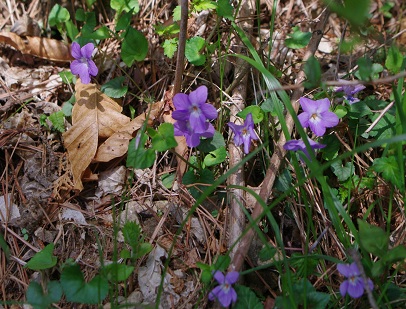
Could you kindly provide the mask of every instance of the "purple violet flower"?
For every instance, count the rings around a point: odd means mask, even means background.
[[[309,153],[303,140],[301,139],[299,140],[290,140],[285,143],[283,147],[286,150],[294,151],[298,151],[299,150],[303,152],[309,160],[311,159]],[[326,147],[326,145],[325,144],[321,144],[310,139],[308,139],[310,146],[313,150],[316,149],[320,149]]]
[[[327,128],[333,127],[337,125],[339,121],[338,116],[334,113],[329,111],[330,102],[327,98],[315,101],[307,98],[301,97],[300,102],[303,112],[298,117],[301,124],[304,128],[309,127],[315,135],[320,136],[324,135]]]
[[[342,92],[344,93],[344,97],[348,102],[349,104],[353,104],[360,101],[358,98],[354,97],[355,94],[362,90],[366,88],[364,85],[344,85],[342,86],[337,87],[333,90],[336,92]],[[345,82],[345,80],[343,80],[339,79],[340,83],[341,81]]]
[[[229,307],[233,303],[237,302],[237,294],[232,285],[238,281],[239,273],[235,271],[232,271],[226,274],[226,277],[221,271],[217,271],[214,273],[214,277],[219,284],[219,285],[214,288],[209,294],[209,300],[214,301],[212,300],[217,299],[224,308]]]
[[[253,118],[251,113],[247,114],[246,119],[243,125],[238,125],[231,122],[227,123],[232,130],[235,136],[234,137],[234,142],[236,146],[240,146],[240,145],[244,144],[244,153],[247,154],[249,153],[251,142],[251,140],[257,140],[258,138],[254,130],[254,125]]]
[[[341,274],[347,278],[347,279],[342,282],[340,286],[340,294],[344,297],[347,293],[353,298],[358,298],[362,296],[364,292],[365,287],[364,285],[364,281],[357,266],[355,262],[350,264],[337,264],[337,269]],[[373,290],[374,286],[372,280],[368,278],[369,290]]]
[[[92,58],[93,53],[95,50],[93,43],[89,43],[81,48],[77,42],[73,42],[71,46],[71,53],[75,60],[71,63],[70,68],[73,75],[79,75],[80,79],[83,84],[88,84],[90,81],[90,76],[96,76],[98,73],[98,69]]]
[[[173,119],[177,120],[174,125],[175,131],[175,136],[185,135],[187,144],[190,147],[197,147],[200,143],[200,137],[212,137],[215,131],[213,126],[206,120],[211,120],[217,118],[217,110],[210,104],[206,103],[208,94],[208,90],[206,86],[200,86],[194,91],[193,91],[188,95],[181,93],[176,94],[173,99],[173,103],[176,109],[172,114]]]

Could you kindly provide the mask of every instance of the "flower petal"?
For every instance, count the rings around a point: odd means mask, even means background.
[[[200,112],[192,112],[191,114],[190,112],[189,120],[191,128],[194,133],[203,133],[207,130],[207,126],[206,117]]]
[[[339,123],[339,119],[337,115],[335,113],[327,111],[328,112],[325,112],[321,113],[321,116],[323,124],[325,127],[330,128],[335,126]]]
[[[351,276],[352,272],[350,266],[351,265],[345,264],[337,264],[337,269],[341,275],[342,275],[348,278],[349,277]]]
[[[217,286],[210,292],[208,298],[210,299],[208,300],[214,301],[212,300],[217,299],[219,294],[222,290],[222,286],[220,285],[218,286]]]
[[[208,91],[207,87],[203,85],[203,86],[198,87],[197,89],[189,93],[189,101],[193,104],[202,105],[200,104],[206,103],[208,95]]]
[[[81,52],[82,56],[88,59],[90,59],[91,58],[93,53],[95,49],[95,47],[93,43],[88,43],[81,48]]]
[[[232,290],[230,290],[227,292],[226,293],[223,289],[218,295],[218,299],[222,306],[225,308],[229,307],[232,302],[232,297],[234,296],[229,292]]]
[[[237,294],[235,290],[231,287],[229,292],[231,295],[232,301],[234,304],[237,300]]]
[[[189,113],[187,111],[183,110],[176,110],[172,112],[172,118],[179,121],[188,121],[189,119]]]
[[[213,119],[217,118],[218,113],[217,112],[216,108],[210,104],[202,104],[200,107],[201,110],[204,115],[207,119]]]
[[[220,271],[217,270],[214,274],[213,276],[218,283],[220,284],[224,284],[225,282],[225,278],[224,274]]]
[[[304,112],[298,115],[298,117],[299,121],[303,128],[305,128],[309,126],[309,119],[311,115],[312,114],[306,113],[308,112]]]
[[[311,118],[309,122],[309,126],[312,132],[317,136],[322,136],[325,134],[326,128],[322,120],[323,119],[315,119]]]
[[[242,138],[244,146],[244,153],[247,154],[250,152],[251,140],[249,135],[247,134],[242,134]]]
[[[98,73],[98,69],[94,61],[92,60],[88,60],[88,71],[91,76],[96,76]]]
[[[227,273],[225,278],[225,282],[229,284],[233,284],[236,283],[239,277],[239,272],[235,271],[230,271],[232,272]]]
[[[71,64],[70,66],[72,74],[76,75],[80,75],[79,76],[83,84],[88,84],[90,81],[90,76],[88,71],[88,67],[86,63],[83,63],[77,60],[74,60]]]
[[[361,274],[357,265],[355,262],[354,262],[349,265],[350,275],[348,276],[360,276]]]
[[[80,45],[76,42],[73,42],[71,45],[71,52],[72,56],[76,59],[80,59],[82,57]]]
[[[197,147],[200,143],[200,135],[198,134],[192,133],[190,134],[184,134],[186,138],[186,142],[189,147]]]
[[[317,112],[320,113],[324,112],[329,110],[331,104],[329,99],[327,98],[326,98],[319,100],[315,101],[315,103],[317,106]]]
[[[349,282],[348,281],[348,280],[343,281],[340,285],[340,293],[344,298],[347,293],[348,289]],[[342,265],[344,264],[340,264],[338,265]]]
[[[173,103],[177,111],[178,110],[184,110],[189,111],[191,104],[190,104],[188,95],[187,95],[183,93],[177,93],[173,98]]]
[[[303,111],[309,113],[309,114],[313,114],[317,112],[317,107],[319,106],[315,103],[318,102],[304,97],[301,97],[299,100],[301,106]]]
[[[357,277],[354,283],[350,283],[349,282],[347,291],[349,295],[353,298],[358,298],[362,296],[364,292],[364,286],[362,278],[358,277]]]
[[[304,146],[304,142],[301,140],[290,140],[286,142],[283,147],[285,150],[294,151],[295,151],[303,149]]]

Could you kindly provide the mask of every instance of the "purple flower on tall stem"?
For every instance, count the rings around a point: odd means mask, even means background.
[[[298,117],[299,121],[304,128],[309,127],[315,135],[320,136],[324,135],[327,128],[333,127],[337,125],[339,121],[338,116],[334,113],[329,111],[330,102],[327,98],[315,101],[307,98],[301,97],[300,102],[303,111]]]
[[[362,277],[359,269],[355,262],[350,264],[338,264],[337,269],[341,274],[347,278],[347,279],[342,282],[340,286],[340,294],[344,297],[347,293],[353,298],[358,298],[362,296],[365,288],[364,281]],[[374,286],[372,280],[368,278],[368,285],[370,290],[373,290]]]
[[[75,75],[79,75],[80,78],[83,84],[88,84],[90,81],[90,76],[96,76],[98,73],[98,69],[92,58],[93,53],[95,50],[93,43],[89,43],[85,45],[81,48],[77,42],[73,42],[71,46],[71,54],[75,59],[70,65],[71,72]]]
[[[244,153],[247,154],[249,153],[251,142],[251,140],[257,140],[258,138],[254,130],[254,125],[253,118],[251,113],[247,114],[246,119],[243,125],[238,125],[231,122],[228,123],[234,134],[234,142],[236,146],[240,146],[240,145],[244,144]]]
[[[286,150],[294,151],[298,151],[299,150],[303,152],[309,160],[311,159],[309,153],[303,140],[301,139],[299,140],[290,140],[285,143],[283,147]],[[326,147],[326,145],[325,144],[321,144],[310,139],[308,139],[310,146],[313,150],[316,149],[320,149]]]
[[[224,308],[229,307],[233,303],[237,302],[237,294],[232,285],[238,281],[239,273],[235,271],[232,271],[226,274],[226,277],[221,271],[217,271],[214,273],[214,277],[219,284],[219,285],[214,288],[209,294],[209,300],[217,299]]]
[[[217,110],[210,104],[206,103],[208,94],[208,90],[206,86],[200,86],[194,91],[193,91],[188,95],[181,93],[176,94],[173,98],[173,103],[176,109],[172,114],[173,119],[177,120],[174,125],[175,131],[175,135],[178,136],[185,135],[187,144],[190,147],[195,147],[199,145],[200,141],[200,137],[212,137],[215,131],[213,126],[207,121],[217,118]]]
[[[344,97],[348,102],[349,104],[353,104],[360,101],[358,98],[354,97],[355,94],[366,88],[364,85],[345,85],[337,87],[333,90],[336,92],[342,92],[344,93]],[[342,79],[338,80],[341,82],[345,82],[345,80],[340,80]]]

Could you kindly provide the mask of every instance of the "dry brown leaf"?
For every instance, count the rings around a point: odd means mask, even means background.
[[[141,128],[145,121],[148,114],[144,113],[135,118],[129,123],[121,128],[114,134],[109,138],[98,148],[94,161],[99,162],[107,162],[115,158],[120,157],[127,153],[128,149],[129,142],[133,137],[133,133],[140,128]],[[157,118],[161,111],[164,103],[163,101],[159,101],[154,104],[149,114],[148,124],[151,124],[153,120]]]
[[[28,36],[23,39],[18,35],[14,33],[10,32],[0,32],[0,43],[4,43],[13,47],[21,52],[22,54],[26,54],[49,60],[56,61],[67,62],[73,60],[70,50],[70,46],[60,41],[52,39],[40,37],[30,37]]]
[[[121,113],[122,109],[120,105],[97,89],[96,85],[92,84],[83,84],[78,80],[75,87],[76,93],[76,102],[72,111],[72,126],[68,131],[63,134],[64,145],[68,152],[68,156],[72,171],[75,188],[79,191],[83,189],[82,178],[83,173],[92,161],[96,153],[99,140],[99,138],[108,138],[116,132],[123,126],[129,123],[130,119]]]

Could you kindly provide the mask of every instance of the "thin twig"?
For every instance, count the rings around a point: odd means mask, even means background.
[[[184,69],[185,47],[187,35],[188,10],[188,0],[180,0],[181,11],[180,28],[178,44],[178,48],[177,59],[174,84],[173,94],[179,93],[181,89],[183,71]]]

